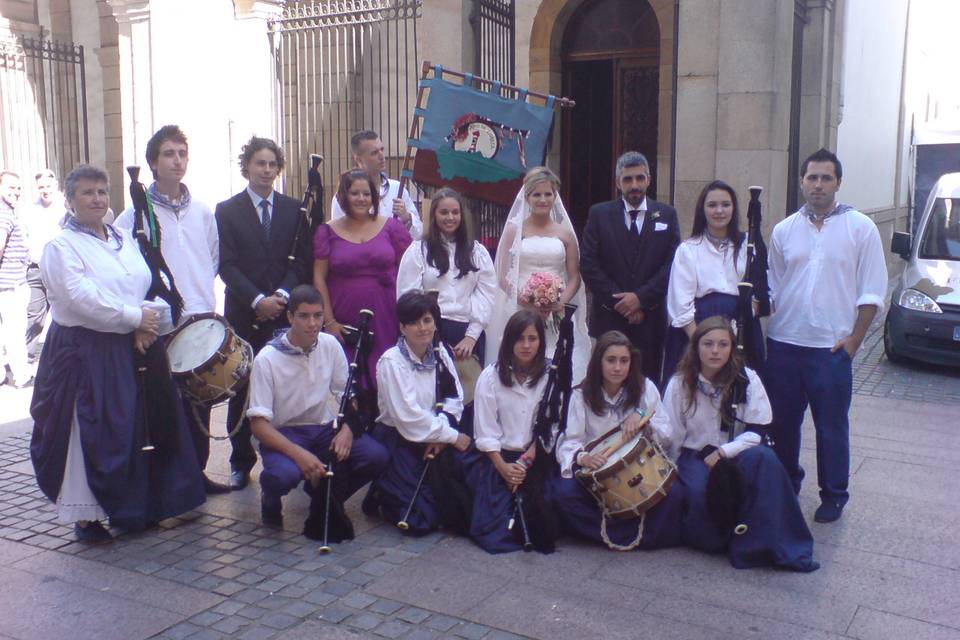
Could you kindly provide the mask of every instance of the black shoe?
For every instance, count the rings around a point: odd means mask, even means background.
[[[379,506],[380,508],[380,502],[372,484],[368,490],[362,502],[361,507],[362,513],[368,516],[375,517],[380,515]]]
[[[204,474],[204,488],[207,495],[225,494],[230,493],[232,489],[230,485],[219,483],[212,480]]]
[[[828,523],[836,521],[842,516],[843,506],[837,503],[831,502],[823,502],[814,514],[814,520],[819,523]]]
[[[230,477],[230,488],[233,490],[242,490],[248,485],[250,473],[249,470],[245,470],[237,468],[233,468]]]
[[[89,543],[100,543],[112,541],[113,537],[102,525],[99,521],[88,522],[87,526],[82,526],[78,523],[75,523],[74,532],[78,541]]]
[[[261,516],[262,524],[282,528],[283,524],[282,507],[282,500],[280,496],[273,496],[263,493],[261,499]]]

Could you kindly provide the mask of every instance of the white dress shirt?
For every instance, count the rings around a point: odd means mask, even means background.
[[[573,389],[568,412],[566,432],[557,442],[556,456],[561,469],[561,475],[566,478],[573,478],[573,466],[585,452],[584,449],[587,444],[617,427],[632,413],[640,409],[647,415],[654,413],[649,422],[658,440],[664,441],[671,433],[668,416],[662,409],[661,397],[654,384],[647,378],[639,406],[633,407],[619,406],[624,393],[622,389],[615,398],[611,398],[604,392],[604,398],[610,408],[602,415],[597,415],[587,406],[581,389]]]
[[[59,235],[62,229],[61,223],[66,213],[66,208],[61,198],[57,198],[50,206],[44,207],[38,199],[21,217],[21,221],[27,233],[27,242],[31,263],[39,264],[43,250],[47,243]]]
[[[647,208],[647,200],[645,196],[639,205],[640,206],[634,207],[627,202],[625,198],[620,198],[624,206],[624,219],[626,228],[629,230],[631,226],[631,217],[629,213],[630,211],[635,209],[639,211],[636,221],[638,231],[642,230],[643,225]]]
[[[746,404],[738,408],[736,430],[741,431],[732,442],[726,442],[726,434],[721,432],[720,399],[710,397],[698,387],[696,391],[696,403],[692,411],[687,410],[688,401],[682,379],[677,375],[671,378],[664,395],[664,406],[669,420],[670,434],[668,440],[670,444],[672,457],[679,455],[679,447],[698,451],[708,445],[719,447],[726,458],[732,458],[748,448],[761,444],[760,434],[743,430],[743,423],[765,425],[772,421],[772,412],[767,394],[757,374],[751,368],[746,368],[748,382]],[[699,382],[708,388],[713,387],[701,374]]]
[[[804,347],[829,348],[852,332],[860,305],[876,305],[878,315],[884,308],[888,277],[883,249],[877,227],[869,217],[855,210],[849,210],[826,218],[820,230],[801,212],[789,216],[774,227],[768,253],[769,268],[768,277],[773,310],[768,327],[768,335],[771,339]]]
[[[378,216],[388,218],[393,217],[393,201],[399,197],[400,189],[400,182],[381,175],[380,196]],[[414,202],[411,197],[408,189],[404,189],[402,196],[402,201],[405,209],[410,216],[411,222],[409,232],[414,240],[420,239],[422,235],[422,220]],[[340,206],[335,193],[331,205],[331,221],[342,218],[345,214]]]
[[[387,350],[377,362],[378,403],[381,411],[378,421],[397,430],[403,438],[410,442],[427,443],[455,443],[460,432],[453,427],[447,416],[443,414],[435,414],[434,409],[436,401],[436,370],[417,369],[412,362],[405,357],[398,347],[394,346]],[[441,356],[456,382],[457,397],[444,399],[442,411],[449,413],[459,421],[463,412],[463,392],[452,360],[445,349],[441,349]],[[416,360],[416,355],[411,352],[410,357]]]
[[[178,213],[154,201],[153,206],[161,231],[161,252],[173,276],[175,284],[184,301],[184,306],[181,323],[194,314],[216,311],[214,283],[219,265],[219,237],[215,217],[209,206],[191,199],[189,206]],[[124,211],[116,220],[116,227],[126,229],[132,236],[134,224],[133,207]],[[149,229],[144,228],[149,236]]]
[[[479,242],[474,242],[471,262],[480,269],[458,279],[459,270],[455,264],[455,244],[445,242],[449,258],[449,269],[441,276],[437,269],[427,263],[425,252],[426,242],[419,240],[412,243],[404,253],[399,266],[397,280],[397,297],[410,290],[429,292],[434,289],[440,291],[438,300],[442,317],[449,320],[468,323],[467,336],[477,339],[483,331],[491,318],[497,286],[493,263],[487,250]]]
[[[734,246],[730,242],[722,252],[704,236],[689,238],[680,244],[677,248],[671,268],[667,296],[667,307],[672,327],[682,328],[695,320],[695,300],[711,293],[720,293],[738,295],[737,286],[744,271],[747,248],[746,240],[742,243],[734,265]]]
[[[505,387],[501,382],[494,362],[485,368],[479,377],[476,385],[474,399],[474,430],[477,450],[484,452],[507,450],[517,452],[525,451],[532,441],[533,422],[548,378],[546,371],[535,386],[531,387],[526,384],[520,384],[514,379],[513,386]]]
[[[45,246],[40,263],[41,277],[46,288],[53,321],[62,326],[69,327],[80,326],[100,332],[124,334],[133,332],[141,322],[143,308],[153,309],[160,314],[161,332],[171,330],[169,307],[164,301],[143,301],[151,283],[151,274],[134,240],[128,232],[118,229],[122,237],[122,246],[118,247],[116,241],[112,236],[106,241],[89,234],[67,229]]]
[[[332,335],[320,333],[314,348],[308,352],[291,345],[285,333],[281,338],[287,346],[297,351],[297,354],[285,353],[267,343],[255,358],[250,380],[248,418],[263,417],[277,428],[291,426],[324,424],[332,421],[337,413],[348,375],[348,366],[345,354],[339,342]]]

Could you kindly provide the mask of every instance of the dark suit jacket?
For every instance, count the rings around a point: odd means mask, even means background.
[[[258,295],[270,296],[278,289],[283,289],[289,293],[296,285],[312,281],[312,240],[308,226],[304,225],[299,236],[293,264],[288,260],[295,236],[300,215],[300,202],[275,191],[271,222],[271,233],[268,239],[248,193],[244,191],[217,205],[215,212],[220,242],[220,260],[219,273],[226,286],[224,315],[240,336],[251,342],[254,332],[255,315],[251,305]],[[285,315],[281,314],[276,322],[260,323],[259,335],[268,337],[276,327],[287,325]]]
[[[624,219],[625,211],[622,199],[597,204],[591,207],[581,243],[581,272],[584,282],[592,293],[592,306],[589,323],[590,335],[597,337],[610,330],[621,330],[637,342],[659,341],[665,329],[665,299],[670,270],[675,250],[681,239],[676,211],[673,207],[648,199],[638,251],[629,236]],[[634,292],[639,298],[646,318],[641,325],[631,326],[614,308],[617,301],[612,294],[622,292]]]

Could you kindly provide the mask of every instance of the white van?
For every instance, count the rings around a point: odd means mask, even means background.
[[[895,232],[890,250],[906,260],[907,264],[892,295],[884,327],[884,347],[888,359],[895,362],[908,358],[944,365],[960,366],[960,172],[942,175],[931,191],[918,226],[916,243],[908,232]]]

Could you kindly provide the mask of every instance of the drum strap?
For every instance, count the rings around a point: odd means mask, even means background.
[[[641,542],[644,534],[645,518],[645,513],[641,514],[637,535],[633,541],[627,545],[620,545],[611,541],[607,533],[607,523],[608,519],[605,511],[601,516],[601,535],[604,542],[609,548],[620,551],[630,551],[636,548]]]
[[[216,436],[208,429],[201,417],[198,408],[198,404],[191,399],[189,402],[193,415],[193,423],[199,430],[209,438],[218,441],[228,440],[238,433],[243,423],[246,412],[249,407],[249,391],[248,393],[240,416],[233,428],[228,431],[227,435],[223,436]]]

